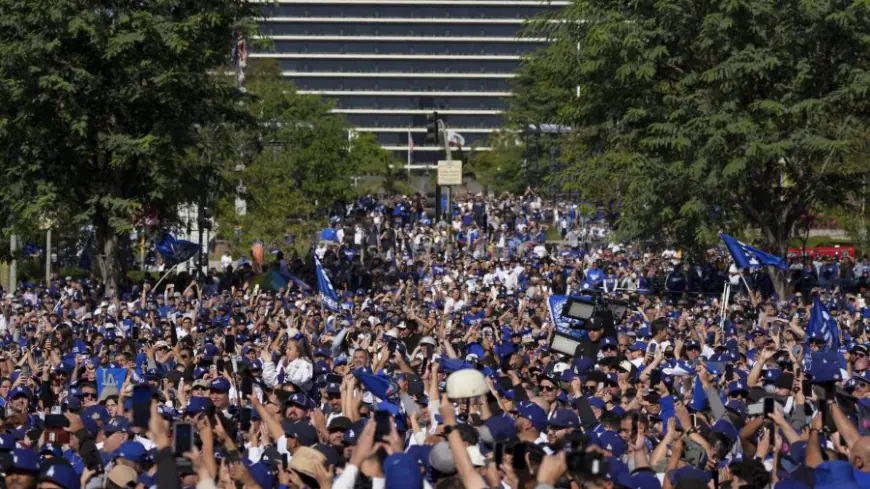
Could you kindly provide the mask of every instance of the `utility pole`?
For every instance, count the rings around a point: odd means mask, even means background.
[[[45,258],[46,260],[45,265],[46,269],[45,274],[45,283],[47,288],[51,280],[51,265],[52,243],[52,228],[48,227],[46,231],[46,243]]]
[[[14,233],[10,237],[10,251],[12,258],[10,262],[9,271],[9,293],[14,292],[17,287],[17,263],[15,258],[15,254],[17,250],[17,237]]]

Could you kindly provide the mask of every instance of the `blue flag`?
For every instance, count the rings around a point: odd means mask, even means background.
[[[548,300],[548,306],[551,320],[555,327],[557,333],[577,338],[582,338],[586,335],[578,328],[579,322],[570,318],[563,316],[562,311],[569,297],[562,295],[551,295]]]
[[[128,370],[127,368],[98,368],[96,374],[97,393],[99,397],[102,393],[104,388],[114,388],[115,392],[119,392],[125,381]]]
[[[178,240],[169,233],[164,233],[156,244],[156,248],[166,262],[172,265],[184,262],[195,256],[199,250],[199,246],[195,243],[184,240]]]
[[[788,269],[786,261],[782,258],[768,253],[741,242],[731,236],[724,234],[719,235],[739,268],[753,268],[763,266],[774,266],[783,269]]]
[[[812,308],[808,326],[806,332],[808,338],[815,336],[823,337],[831,350],[836,351],[840,348],[839,333],[837,325],[837,319],[831,316],[826,306],[821,302],[820,298],[816,295]]]
[[[315,255],[314,257],[316,270],[316,275],[319,289],[321,293],[321,297],[322,305],[331,311],[336,312],[340,311],[338,297],[329,279],[324,270],[319,258]]]

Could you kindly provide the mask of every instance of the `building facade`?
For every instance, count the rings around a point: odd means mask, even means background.
[[[271,0],[263,2],[265,15],[260,32],[273,40],[270,50],[251,53],[250,58],[275,58],[285,77],[296,85],[301,93],[318,94],[336,101],[335,111],[344,114],[358,132],[374,132],[383,146],[420,164],[438,159],[444,154],[438,147],[425,144],[427,115],[437,111],[448,127],[465,138],[464,152],[474,147],[485,150],[489,135],[502,125],[502,113],[509,102],[511,80],[522,56],[542,46],[544,39],[519,38],[525,20],[549,9],[560,9],[568,1],[510,0]]]

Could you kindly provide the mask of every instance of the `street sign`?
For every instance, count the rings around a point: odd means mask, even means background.
[[[462,161],[453,161],[439,160],[437,168],[437,185],[462,185]]]

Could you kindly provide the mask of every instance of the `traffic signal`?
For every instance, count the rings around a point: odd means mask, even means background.
[[[437,111],[432,113],[427,116],[426,133],[425,142],[428,144],[438,144],[440,139],[439,134],[438,114]]]

